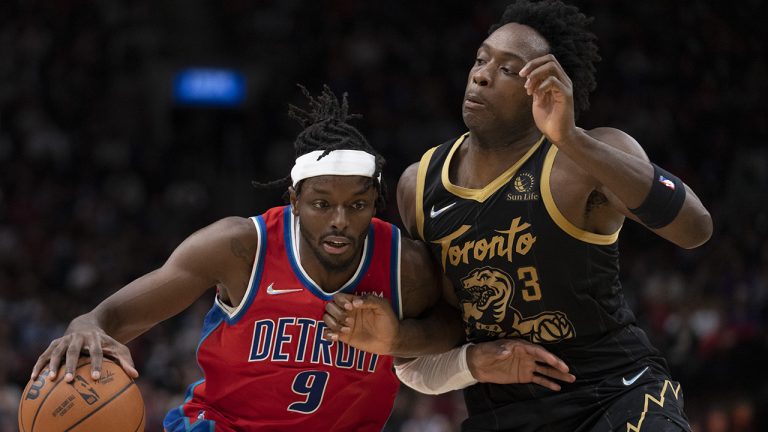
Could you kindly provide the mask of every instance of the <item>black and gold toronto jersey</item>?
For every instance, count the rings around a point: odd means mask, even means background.
[[[549,181],[557,149],[543,137],[514,165],[482,189],[469,189],[452,184],[449,175],[449,164],[466,135],[426,151],[420,162],[417,179],[416,212],[418,234],[427,244],[452,283],[459,302],[468,340],[477,342],[506,337],[518,337],[540,344],[565,361],[577,379],[576,383],[563,386],[562,392],[599,383],[609,375],[620,375],[636,370],[639,364],[651,364],[666,371],[666,364],[649,342],[644,332],[635,325],[635,317],[625,301],[619,280],[618,233],[600,235],[579,229],[565,218],[554,203]],[[488,399],[492,405],[552,395],[551,391],[535,384],[498,386],[491,384],[479,384],[467,390],[467,403],[471,415],[473,411],[472,391]]]

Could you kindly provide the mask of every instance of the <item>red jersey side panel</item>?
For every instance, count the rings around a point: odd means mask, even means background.
[[[253,220],[259,232],[259,245],[249,287],[237,309],[223,304],[218,299],[206,317],[197,357],[206,378],[190,387],[185,404],[167,415],[164,425],[168,431],[210,430],[223,431],[316,430],[381,430],[389,415],[399,384],[392,370],[392,358],[359,351],[345,344],[322,339],[324,307],[333,295],[325,293],[305,273],[298,259],[297,224],[288,206],[271,209]],[[340,290],[348,293],[377,295],[390,299],[396,312],[400,315],[400,232],[395,226],[373,218],[366,241],[361,262],[355,274]]]

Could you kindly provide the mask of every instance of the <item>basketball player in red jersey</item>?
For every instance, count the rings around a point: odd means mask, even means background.
[[[380,176],[383,160],[351,124],[345,97],[341,102],[327,89],[317,98],[309,97],[312,110],[306,111],[291,106],[290,114],[306,127],[294,142],[298,157],[289,177],[290,206],[273,208],[254,218],[227,217],[191,235],[177,248],[162,267],[128,284],[88,313],[73,320],[62,338],[54,340],[33,368],[33,380],[42,370],[56,371],[65,356],[65,380],[70,381],[81,350],[91,354],[94,379],[99,377],[103,354],[115,358],[131,376],[138,377],[127,347],[123,344],[188,307],[211,287],[217,287],[213,307],[205,318],[197,356],[205,378],[189,387],[184,404],[168,413],[163,423],[167,432],[185,431],[322,430],[347,431],[381,430],[390,413],[399,383],[392,369],[393,358],[367,353],[324,337],[323,311],[334,293],[346,293],[385,299],[399,317],[418,317],[439,298],[437,278],[425,246],[401,236],[397,227],[372,217],[385,204]],[[538,362],[546,362],[553,377],[561,380],[567,369],[561,361],[537,346],[514,358],[500,343],[498,353],[486,349],[485,363],[489,369],[506,362],[517,371]],[[441,335],[413,335],[427,353],[449,350],[463,338],[459,319],[443,323]],[[52,380],[57,373],[46,372]]]

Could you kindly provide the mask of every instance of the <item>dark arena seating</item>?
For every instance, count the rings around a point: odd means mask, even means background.
[[[293,161],[292,139],[298,127],[286,116],[288,105],[302,101],[297,82],[315,90],[325,83],[338,92],[348,91],[351,111],[364,115],[356,124],[388,161],[383,177],[393,192],[401,172],[429,148],[464,131],[460,109],[464,84],[477,47],[504,7],[504,1],[447,2],[443,1],[134,0],[6,1],[0,2],[0,432],[17,430],[18,399],[38,356],[69,322],[132,279],[162,264],[170,251],[188,234],[226,215],[252,216],[282,201],[282,190],[254,190],[250,180],[268,181],[286,175]],[[683,385],[687,413],[695,432],[768,431],[768,164],[768,39],[766,6],[759,0],[728,2],[610,1],[587,0],[572,2],[592,16],[602,58],[590,107],[577,122],[583,127],[614,126],[633,135],[653,160],[688,182],[713,215],[715,233],[707,244],[694,250],[682,250],[628,220],[621,241],[623,286],[639,323],[668,360],[673,374]],[[200,378],[194,355],[203,317],[212,303],[212,295],[128,345],[141,376],[137,381],[147,406],[147,431],[159,431],[166,411],[182,402],[186,385]],[[386,431],[456,431],[466,414],[460,392],[431,397],[402,389]],[[400,223],[393,193],[382,219]]]

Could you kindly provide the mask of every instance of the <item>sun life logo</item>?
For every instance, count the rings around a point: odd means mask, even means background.
[[[522,201],[539,200],[539,194],[534,191],[535,179],[529,172],[520,172],[515,178],[513,182],[514,192],[507,193],[506,198],[507,201]]]
[[[533,188],[534,180],[533,176],[530,173],[524,172],[517,175],[514,181],[514,187],[517,192],[524,193],[531,192]]]

